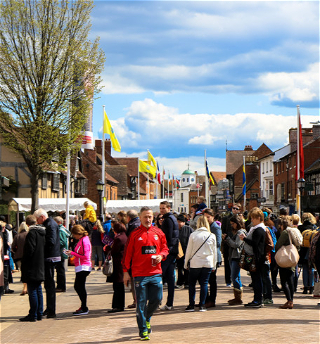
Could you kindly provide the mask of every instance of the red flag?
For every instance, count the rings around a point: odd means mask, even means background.
[[[161,184],[161,176],[159,171],[157,174],[157,179],[159,184]]]
[[[303,148],[302,131],[300,115],[299,106],[298,109],[298,124],[297,133],[299,145],[298,143],[297,148],[297,159],[296,176],[296,180],[304,178],[304,153]]]

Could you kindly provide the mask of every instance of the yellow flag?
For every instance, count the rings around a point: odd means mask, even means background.
[[[104,118],[103,133],[108,135],[109,133],[112,146],[115,151],[121,152],[121,147],[117,138],[112,127],[105,111],[104,109]]]
[[[156,161],[150,152],[148,150],[148,160],[151,161],[151,165],[156,168],[157,168],[157,163]]]
[[[145,172],[150,173],[154,178],[156,174],[156,168],[153,168],[155,167],[149,165],[149,164],[139,159],[139,172]]]

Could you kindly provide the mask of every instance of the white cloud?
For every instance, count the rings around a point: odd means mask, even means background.
[[[282,72],[276,73],[268,73],[261,75],[258,79],[258,84],[267,91],[272,92],[271,101],[278,101],[284,99],[289,99],[298,104],[300,102],[317,100],[319,96],[319,63],[315,63],[310,65],[307,70],[299,73],[286,73]]]
[[[196,136],[190,139],[189,139],[188,143],[190,144],[205,145],[210,145],[214,143],[215,141],[219,140],[219,138],[212,135],[208,133],[205,134],[200,136]]]

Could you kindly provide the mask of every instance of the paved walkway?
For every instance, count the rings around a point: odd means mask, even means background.
[[[297,343],[320,344],[319,329],[319,315],[318,300],[309,295],[303,295],[301,289],[301,277],[299,283],[298,291],[294,296],[294,310],[284,310],[277,308],[286,301],[283,293],[274,294],[274,305],[256,309],[247,309],[242,306],[227,306],[227,300],[231,298],[232,290],[224,286],[223,271],[221,267],[218,271],[218,290],[217,307],[204,312],[184,312],[188,298],[188,290],[177,290],[175,294],[174,310],[165,312],[157,311],[152,319],[152,331],[150,343],[172,343],[176,344],[185,343],[253,343],[257,344],[268,343]],[[1,344],[12,343],[16,344],[27,343],[47,344],[51,343],[64,344],[79,343],[83,344],[98,343],[117,343],[138,342],[139,338],[135,315],[135,310],[126,309],[123,313],[107,314],[111,306],[112,294],[112,284],[105,282],[105,277],[100,271],[94,271],[89,275],[87,283],[89,315],[80,317],[73,317],[71,313],[79,307],[79,300],[73,288],[74,272],[72,266],[67,273],[67,292],[57,294],[57,319],[45,319],[40,322],[32,323],[24,323],[17,321],[21,317],[27,315],[29,307],[28,296],[20,296],[21,288],[19,281],[20,273],[14,273],[14,283],[10,285],[10,289],[16,290],[14,294],[3,296],[1,302]],[[252,300],[253,293],[250,287],[244,287],[244,303]],[[132,300],[129,289],[126,295],[126,305],[130,304]],[[244,283],[249,284],[249,277],[242,270]],[[200,295],[197,289],[197,297]]]

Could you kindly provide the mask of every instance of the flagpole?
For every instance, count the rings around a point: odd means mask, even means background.
[[[204,161],[205,177],[205,198],[207,206],[209,205],[208,198],[208,187],[209,189],[208,180],[207,170],[206,161],[206,150],[204,150]]]
[[[168,189],[168,201],[170,201],[170,194],[169,181],[170,177],[169,179],[170,172],[169,170],[168,174],[169,173],[167,181],[167,187],[168,185],[167,191]]]
[[[298,104],[297,107],[297,140],[296,163],[296,167],[297,171],[296,176],[297,182],[300,178],[300,163],[301,165],[300,156],[300,108],[299,110],[300,106]],[[297,189],[296,200],[297,208],[297,212],[301,219],[301,199],[300,190],[298,186]]]
[[[139,164],[139,159],[138,157],[138,162],[137,166],[138,172],[138,186],[137,184],[138,192],[138,200],[140,200],[140,179]]]
[[[101,179],[104,185],[103,187],[102,196],[102,200],[105,196],[105,129],[104,131],[105,125],[105,115],[104,117],[105,109],[105,105],[103,105],[103,122],[102,139],[102,175]]]
[[[243,211],[247,210],[246,209],[246,187],[244,192],[244,185],[243,187],[244,195],[243,193],[244,198]],[[245,175],[245,156],[243,156],[243,171]]]
[[[164,169],[163,167],[162,180],[162,198],[165,199],[164,182],[164,178],[165,172],[164,174]]]

